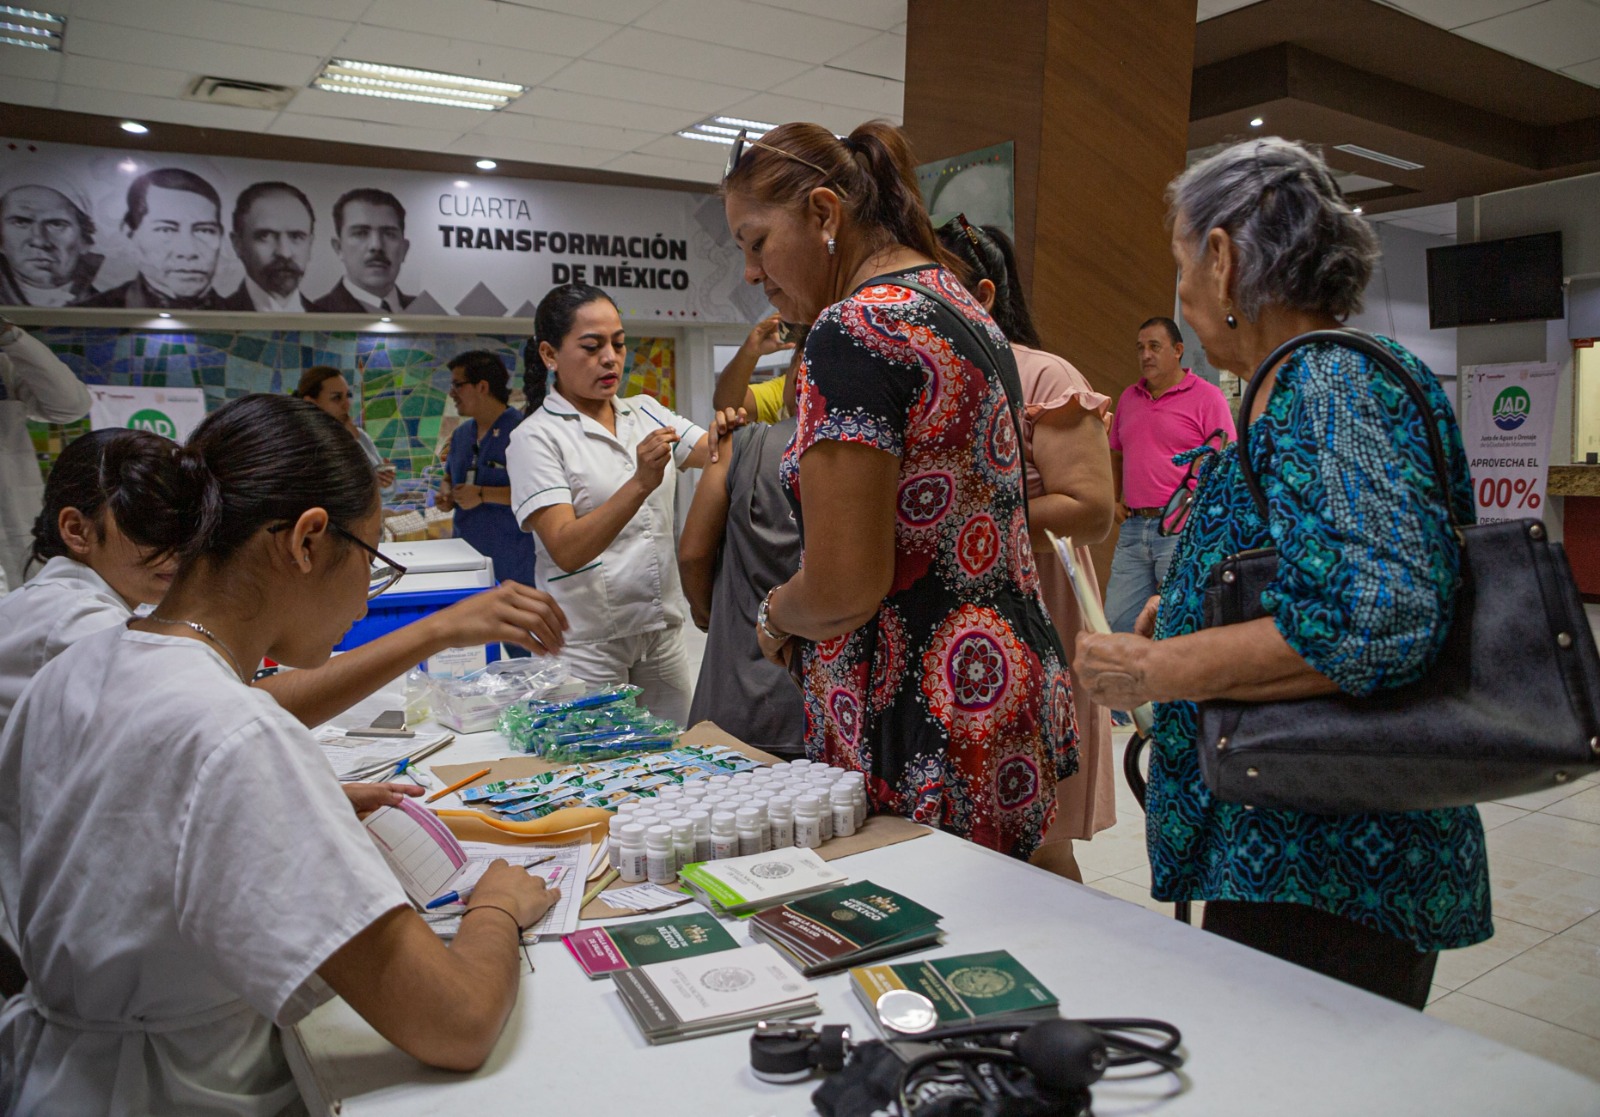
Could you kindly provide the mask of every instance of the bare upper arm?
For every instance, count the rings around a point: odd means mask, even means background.
[[[1112,456],[1108,448],[1104,424],[1095,413],[1074,405],[1043,411],[1035,422],[1032,445],[1034,463],[1041,475],[1046,492],[1063,494],[1088,503],[1109,503],[1112,499]]]
[[[692,501],[686,516],[679,544],[680,561],[714,556],[720,548],[726,524],[729,502],[727,483],[732,454],[732,437],[724,439],[717,461],[707,466],[696,484]]]
[[[811,445],[800,458],[800,490],[806,530],[805,569],[808,586],[842,604],[870,614],[891,589],[895,566],[895,528],[901,459],[885,451],[855,443],[822,440]]]

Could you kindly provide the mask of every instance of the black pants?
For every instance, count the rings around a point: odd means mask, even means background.
[[[1424,1009],[1438,956],[1437,952],[1419,952],[1411,943],[1303,904],[1261,902],[1207,901],[1202,926],[1207,931],[1417,1009]]]

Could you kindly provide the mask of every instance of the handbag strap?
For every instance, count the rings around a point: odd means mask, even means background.
[[[1289,340],[1272,351],[1261,363],[1242,394],[1239,412],[1238,432],[1240,473],[1264,523],[1270,522],[1268,504],[1250,457],[1249,426],[1254,399],[1267,374],[1295,350],[1310,344],[1327,343],[1354,350],[1371,358],[1398,380],[1423,416],[1429,454],[1441,493],[1445,494],[1446,514],[1452,527],[1459,535],[1460,525],[1448,496],[1450,489],[1450,472],[1447,459],[1427,397],[1411,374],[1386,346],[1371,334],[1351,328],[1309,331]]]

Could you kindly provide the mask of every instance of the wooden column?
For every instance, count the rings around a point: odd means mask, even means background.
[[[927,161],[1010,140],[1016,144],[1016,226],[1020,268],[1045,348],[1065,357],[1114,402],[1139,375],[1134,348],[1138,324],[1150,316],[1173,314],[1176,275],[1165,220],[1165,187],[1185,167],[1197,0],[1146,0],[1125,4],[1094,0],[1014,0],[979,7],[966,0],[911,0],[908,6],[905,124],[920,160]],[[1110,539],[1096,554],[1102,583],[1110,567]]]

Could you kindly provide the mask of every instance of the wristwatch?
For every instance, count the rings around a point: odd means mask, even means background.
[[[759,630],[769,639],[775,642],[782,643],[788,640],[791,634],[781,632],[773,629],[769,623],[770,613],[770,604],[777,587],[773,587],[762,600],[758,608],[756,622]]]

